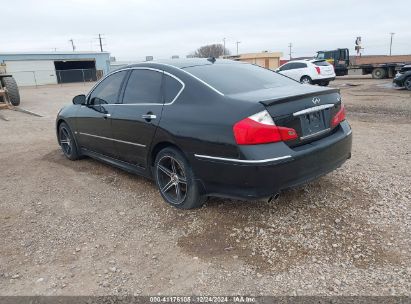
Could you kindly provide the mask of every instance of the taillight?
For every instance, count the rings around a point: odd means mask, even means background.
[[[275,142],[292,140],[297,138],[297,134],[295,130],[291,128],[282,127],[276,126],[269,113],[265,110],[263,111],[248,117],[234,124],[233,129],[234,136],[237,144],[242,145],[251,145],[269,143]]]
[[[321,73],[320,67],[316,66],[315,68],[318,74],[322,74]]]
[[[341,106],[340,109],[335,115],[332,119],[331,122],[331,126],[334,127],[336,126],[346,118],[345,109],[344,105],[341,102]]]

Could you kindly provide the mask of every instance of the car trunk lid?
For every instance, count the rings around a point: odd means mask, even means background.
[[[257,101],[264,105],[278,127],[280,126],[294,129],[298,135],[297,139],[285,142],[291,147],[307,143],[329,135],[332,131],[331,120],[339,110],[341,106],[341,97],[338,89],[325,88],[308,85],[297,85],[295,86],[281,87],[239,94],[237,94],[236,98],[252,101]]]

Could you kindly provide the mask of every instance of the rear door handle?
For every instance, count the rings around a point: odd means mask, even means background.
[[[144,114],[143,113],[142,118],[146,120],[151,120],[156,119],[156,115],[154,114]]]

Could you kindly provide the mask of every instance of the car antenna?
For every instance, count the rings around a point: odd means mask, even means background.
[[[215,63],[216,59],[215,57],[209,57],[206,59],[212,63]]]

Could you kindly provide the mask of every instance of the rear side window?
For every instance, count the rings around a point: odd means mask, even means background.
[[[317,66],[328,66],[332,64],[330,64],[326,61],[316,61],[312,63]]]
[[[149,70],[140,69],[132,70],[124,93],[123,102],[125,104],[152,103],[163,103],[161,91],[163,73],[155,71]]]
[[[185,70],[202,80],[224,94],[233,94],[245,92],[272,88],[276,87],[298,85],[299,83],[273,71],[255,65],[244,63],[229,63],[225,64],[218,64],[194,66],[185,68]]]
[[[183,86],[179,81],[174,78],[170,76],[165,74],[164,77],[164,83],[165,99],[165,103],[171,103],[177,96],[183,87]]]
[[[113,74],[107,77],[103,80],[97,86],[90,95],[90,103],[95,105],[102,104],[113,104],[117,103],[120,89],[122,83],[125,76],[127,72],[126,71],[122,71]]]

